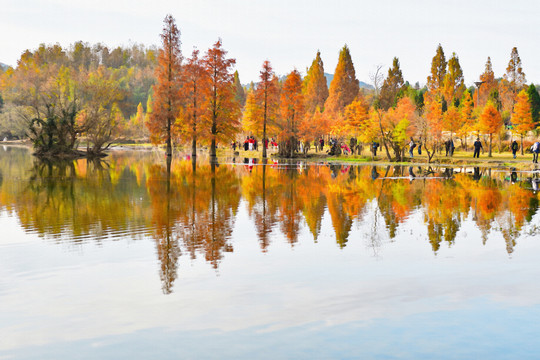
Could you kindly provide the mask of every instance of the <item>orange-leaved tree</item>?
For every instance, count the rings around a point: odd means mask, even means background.
[[[433,57],[431,67],[431,75],[427,79],[427,85],[428,91],[432,94],[441,96],[444,88],[444,80],[446,76],[447,70],[447,64],[442,46],[439,44],[436,51],[436,55]]]
[[[153,101],[152,108],[147,125],[152,143],[157,144],[162,143],[164,139],[167,147],[166,151],[168,156],[172,156],[172,126],[179,115],[181,110],[181,99],[180,95],[181,85],[181,68],[182,56],[180,46],[180,32],[176,25],[174,18],[170,15],[166,15],[164,23],[163,31],[161,35],[162,43],[162,47],[159,51],[158,64],[155,71],[156,79],[156,83],[153,87]]]
[[[493,134],[498,133],[501,128],[503,124],[501,115],[494,104],[490,100],[484,108],[479,118],[480,127],[483,133],[489,135],[489,148],[488,157],[492,157],[492,140]]]
[[[454,134],[462,127],[463,119],[460,112],[457,107],[451,104],[443,116],[443,129],[450,132],[450,137],[452,140]]]
[[[478,126],[477,125],[476,120],[473,113],[474,105],[471,94],[468,90],[465,90],[461,101],[459,110],[460,110],[462,120],[460,128],[457,133],[464,141],[466,151],[467,145],[467,138],[468,134],[476,130]]]
[[[515,103],[511,119],[513,126],[513,133],[520,135],[521,141],[521,154],[524,155],[523,148],[523,138],[529,131],[534,130],[535,126],[532,116],[528,93],[524,90],[521,90],[518,94],[516,98],[516,105]]]
[[[395,161],[401,161],[404,147],[408,142],[408,139],[413,136],[413,129],[411,126],[414,120],[415,106],[412,102],[409,97],[404,97],[399,100],[395,108],[390,108],[384,116],[382,123],[382,134],[386,143],[390,145],[393,150],[395,157]]]
[[[263,66],[260,75],[260,81],[257,86],[255,94],[258,101],[261,105],[262,111],[262,127],[263,149],[262,157],[267,158],[267,150],[264,142],[267,140],[267,128],[269,120],[272,119],[274,124],[277,114],[280,101],[277,99],[278,91],[275,81],[273,81],[274,75],[270,62],[267,60],[263,62]]]
[[[184,85],[182,88],[182,95],[185,107],[181,114],[178,124],[184,137],[191,140],[192,144],[192,156],[196,156],[197,140],[203,129],[199,125],[200,120],[208,110],[208,100],[210,96],[209,78],[208,74],[199,57],[199,50],[194,50],[191,58],[188,59],[184,69]]]
[[[208,107],[204,117],[204,121],[210,138],[211,143],[210,156],[216,157],[216,141],[224,141],[233,137],[240,130],[240,105],[235,97],[234,76],[231,72],[236,60],[226,58],[227,51],[223,50],[221,38],[207,52],[202,61],[204,67],[208,73],[210,85],[209,90]]]
[[[437,150],[442,139],[443,121],[442,103],[440,99],[436,96],[432,96],[428,92],[426,97],[424,115],[426,119],[426,127],[424,135],[424,139],[426,142],[426,152],[428,152],[428,157],[432,157],[431,156],[428,149],[428,141],[431,140],[433,147],[433,154]]]
[[[496,81],[490,57],[488,57],[486,63],[485,67],[485,71],[480,76],[480,80],[481,84],[478,90],[476,97],[477,97],[476,106],[483,106],[487,100],[488,97],[491,92],[498,87],[497,81]]]
[[[323,111],[325,102],[329,95],[328,87],[326,78],[324,74],[324,66],[320,55],[320,51],[317,51],[316,57],[313,61],[311,66],[308,70],[303,82],[303,89],[306,105],[306,110],[308,113],[312,113],[316,111]]]
[[[334,77],[330,85],[329,94],[325,104],[325,110],[332,116],[339,115],[344,109],[348,105],[356,98],[359,90],[359,82],[356,78],[355,71],[351,56],[346,44],[340,51],[338,63],[335,70]]]
[[[444,86],[443,92],[445,100],[450,104],[454,104],[456,100],[460,100],[465,89],[463,73],[456,53],[453,53],[447,64],[448,69],[443,82]]]
[[[281,108],[280,144],[279,149],[280,155],[288,157],[292,157],[297,148],[299,126],[304,116],[304,97],[302,93],[302,81],[300,73],[296,70],[293,70],[287,77],[282,85],[281,100],[280,108]]]
[[[365,98],[365,97],[360,93],[356,100],[355,100],[347,106],[345,107],[343,120],[347,133],[357,137],[361,135],[366,131],[368,121],[369,117],[369,106]],[[367,141],[371,141],[371,139]]]

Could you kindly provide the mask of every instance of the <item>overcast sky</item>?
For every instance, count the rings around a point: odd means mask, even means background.
[[[386,72],[394,56],[399,57],[405,81],[424,84],[429,73],[431,61],[440,42],[448,59],[454,51],[458,56],[464,72],[466,84],[471,85],[483,71],[487,56],[491,57],[496,77],[502,76],[508,63],[512,47],[517,46],[528,82],[540,83],[540,68],[536,65],[540,56],[540,33],[538,26],[540,3],[534,0],[447,0],[443,2],[434,0],[272,0],[268,1],[246,0],[144,0],[0,0],[0,61],[14,66],[24,49],[35,49],[40,43],[68,45],[79,40],[91,43],[101,42],[111,46],[128,45],[132,42],[158,45],[164,17],[169,13],[174,16],[181,31],[182,52],[189,57],[194,46],[205,52],[220,36],[230,56],[237,59],[237,69],[244,84],[257,79],[263,61],[269,59],[278,74],[286,74],[295,68],[304,73],[320,49],[326,72],[334,73],[340,48],[345,44],[349,46],[358,79],[367,83],[378,64],[383,65]]]

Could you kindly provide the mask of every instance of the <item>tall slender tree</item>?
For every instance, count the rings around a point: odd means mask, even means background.
[[[451,58],[449,59],[447,72],[444,79],[444,96],[449,105],[457,105],[456,102],[460,103],[459,102],[462,96],[465,89],[463,73],[459,60],[456,54],[457,53],[453,53]]]
[[[532,84],[528,87],[527,92],[529,97],[529,101],[531,105],[531,109],[532,117],[536,127],[540,126],[539,125],[540,119],[540,95],[537,90],[537,89],[534,84]]]
[[[493,72],[492,63],[490,57],[488,57],[485,66],[485,70],[480,76],[480,81],[483,83],[479,86],[477,97],[476,106],[483,106],[486,102],[489,95],[493,89],[497,88],[497,82],[495,79],[494,70]]]
[[[513,132],[520,136],[521,142],[521,153],[523,156],[523,138],[527,133],[535,128],[535,124],[533,120],[531,111],[531,107],[528,94],[524,88],[523,90],[519,92],[516,98],[516,103],[514,107],[511,120],[513,125]]]
[[[485,106],[483,111],[480,115],[479,120],[481,129],[485,134],[489,135],[489,150],[488,157],[492,157],[492,142],[493,134],[497,134],[503,125],[502,117],[496,106],[490,100],[486,106]]]
[[[394,57],[392,67],[388,71],[388,75],[384,81],[381,88],[380,99],[380,104],[383,109],[387,111],[390,107],[394,107],[397,103],[398,98],[398,94],[402,89],[404,85],[404,81],[400,67],[399,59],[396,57]]]
[[[162,43],[162,47],[159,51],[158,64],[155,71],[156,77],[156,83],[153,87],[153,102],[152,106],[153,110],[150,115],[147,125],[151,135],[151,139],[152,143],[157,144],[162,143],[165,139],[166,147],[166,152],[168,156],[172,156],[172,126],[179,115],[181,110],[181,99],[180,95],[181,85],[181,64],[182,60],[180,36],[180,32],[176,25],[174,18],[170,15],[167,15],[164,20],[164,27],[161,35]]]
[[[444,85],[444,81],[447,71],[447,64],[443,49],[440,43],[436,50],[436,55],[433,57],[431,67],[431,75],[427,79],[427,86],[429,91],[433,94],[440,95]]]
[[[267,150],[266,146],[267,136],[267,127],[269,115],[275,113],[275,110],[279,104],[276,98],[277,90],[273,81],[274,73],[270,63],[267,59],[266,61],[264,61],[262,69],[260,73],[260,81],[257,88],[256,94],[262,106],[263,134],[263,152],[262,154],[263,158],[267,158]]]
[[[330,85],[329,94],[325,104],[325,111],[327,111],[331,114],[338,115],[342,113],[345,107],[351,103],[355,99],[358,94],[359,88],[359,82],[356,78],[355,71],[351,56],[346,44],[340,51],[338,63],[335,70],[334,77]]]
[[[195,49],[184,67],[184,78],[185,82],[182,88],[182,96],[185,108],[182,113],[180,126],[183,134],[192,141],[192,156],[197,156],[197,140],[203,129],[200,125],[200,120],[208,109],[208,102],[210,89],[209,86],[209,76],[199,57],[199,51]]]
[[[246,102],[246,94],[244,89],[240,81],[238,71],[234,71],[234,79],[235,95],[236,99],[241,106],[244,107]]]
[[[297,146],[299,126],[304,114],[304,98],[302,92],[302,81],[300,73],[296,70],[294,70],[288,75],[283,84],[281,95],[281,134],[280,138],[281,144],[279,148],[280,154],[283,156],[292,157]]]
[[[324,111],[324,104],[329,95],[329,92],[326,78],[324,74],[324,65],[320,55],[320,51],[317,51],[316,57],[313,61],[311,67],[307,70],[307,74],[303,82],[303,89],[306,105],[306,111],[309,113],[314,113],[318,108],[320,112]]]
[[[240,105],[235,97],[234,80],[232,69],[235,64],[235,59],[226,58],[227,52],[222,47],[221,38],[207,52],[202,61],[203,65],[208,73],[210,85],[208,108],[205,117],[205,122],[210,135],[211,148],[210,149],[210,156],[216,158],[216,147],[217,141],[224,141],[233,137],[240,130]]]
[[[506,69],[506,73],[503,78],[509,82],[511,91],[514,96],[518,93],[525,84],[526,80],[522,67],[521,59],[520,59],[518,51],[516,47],[514,47],[511,52],[511,56],[508,65]]]

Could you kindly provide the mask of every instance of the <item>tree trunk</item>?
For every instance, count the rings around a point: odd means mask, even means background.
[[[216,157],[216,141],[215,134],[212,138],[211,142],[210,155],[212,157]]]
[[[523,144],[523,134],[521,134],[521,155],[524,155]]]
[[[490,134],[489,137],[489,150],[488,157],[492,157],[492,134]]]
[[[381,135],[381,139],[385,148],[386,153],[389,161],[393,161],[392,160],[388,147],[388,146],[385,140],[384,132],[382,126],[382,119],[381,121],[382,116],[380,113],[380,109],[378,112],[378,117]]]
[[[172,156],[172,150],[171,131],[171,121],[169,117],[167,120],[167,133],[166,146],[166,150],[167,156]]]
[[[267,150],[265,145],[267,133],[266,135],[267,115],[267,89],[265,89],[264,108],[263,130],[263,134],[262,145],[263,148],[262,155],[263,158],[267,158]]]

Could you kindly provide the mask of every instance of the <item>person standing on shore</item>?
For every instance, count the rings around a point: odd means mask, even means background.
[[[538,163],[538,155],[540,152],[540,141],[539,143],[538,141],[534,143],[531,148],[531,151],[533,155],[533,163]]]
[[[514,159],[516,159],[516,155],[519,148],[519,146],[516,140],[514,140],[511,145],[511,149],[513,156]]]
[[[409,153],[411,158],[413,158],[413,151],[416,146],[416,144],[411,136],[409,146]]]
[[[481,148],[483,151],[483,147],[481,142],[478,137],[473,145],[474,147],[473,159],[474,158],[479,158],[480,150]]]

